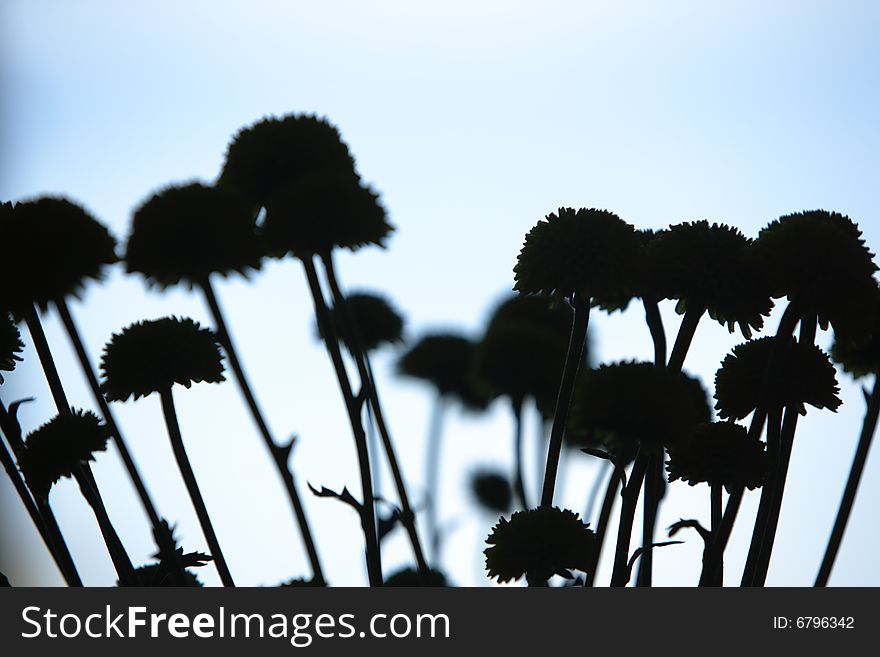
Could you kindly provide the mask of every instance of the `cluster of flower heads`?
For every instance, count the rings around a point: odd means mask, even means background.
[[[556,507],[542,507],[537,509],[515,512],[509,520],[502,517],[493,529],[486,541],[489,546],[485,551],[487,572],[490,578],[495,578],[501,583],[526,577],[530,582],[545,582],[555,575],[572,578],[572,570],[590,572],[594,563],[596,546],[594,533],[574,512]]]
[[[152,393],[169,391],[175,383],[189,388],[193,383],[224,381],[222,356],[214,333],[188,318],[165,317],[157,320],[138,322],[127,327],[118,334],[114,334],[105,347],[101,363],[103,377],[102,390],[109,401],[124,401],[131,397],[135,399]]]
[[[24,347],[19,331],[9,313],[4,312],[0,312],[0,372],[5,371],[12,372],[15,368],[16,362],[22,360],[19,355]],[[0,373],[0,383],[3,383],[3,377]]]
[[[730,422],[713,422],[696,425],[684,438],[669,449],[669,459],[667,466],[670,481],[679,480],[687,481],[691,486],[701,483],[724,486],[728,491],[744,488],[753,489],[763,485],[767,475],[768,459],[763,442],[758,438],[750,439],[746,427]]]
[[[491,399],[476,379],[472,365],[476,346],[474,342],[462,336],[449,334],[437,334],[423,337],[402,356],[398,364],[398,370],[403,375],[422,380],[432,385],[437,391],[439,395],[454,398],[467,408],[478,410],[485,409]]]
[[[715,378],[716,409],[722,418],[743,419],[759,407],[766,410],[794,407],[802,414],[806,414],[805,403],[820,409],[827,408],[835,412],[841,404],[835,370],[827,355],[815,345],[799,343],[790,336],[758,338],[739,345],[723,360]]]
[[[4,266],[17,275],[0,278],[0,306],[18,316],[34,305],[44,311],[51,302],[78,295],[89,280],[101,280],[106,266],[117,261],[115,240],[105,227],[80,206],[67,199],[58,197],[41,197],[34,200],[0,205],[0,243],[8,247],[4,252]]]
[[[610,444],[639,444],[644,448],[668,447],[684,436],[696,425],[710,420],[710,409],[707,402],[707,394],[699,380],[679,371],[655,366],[653,363],[624,361],[584,371],[577,384],[568,426],[573,433],[590,436],[594,440]]]
[[[191,287],[206,282],[211,274],[247,273],[260,267],[264,249],[256,231],[254,213],[241,197],[222,187],[214,187],[195,182],[184,185],[170,186],[153,195],[135,211],[126,253],[126,270],[143,274],[149,284],[164,288],[183,282]]]
[[[786,215],[771,223],[760,232],[755,244],[756,255],[768,277],[771,292],[774,297],[785,297],[794,302],[803,316],[816,315],[822,328],[832,325],[838,335],[857,340],[867,336],[873,324],[873,314],[865,311],[873,307],[878,285],[873,275],[877,270],[872,254],[861,237],[861,231],[850,218],[835,212],[816,210]]]
[[[493,314],[475,355],[476,374],[492,396],[505,396],[520,404],[526,397],[534,399],[545,418],[552,415],[566,355],[572,322],[571,308],[566,304],[551,305],[545,298],[519,295],[511,298],[502,303]]]
[[[354,346],[354,338],[348,329],[348,318],[354,325],[358,343],[365,352],[371,352],[386,344],[391,345],[402,342],[404,322],[402,317],[385,298],[374,294],[364,293],[354,293],[346,295],[345,301],[348,317],[343,313],[343,307],[334,305],[330,312],[330,318],[337,336],[352,351]]]
[[[94,452],[105,451],[110,432],[93,412],[71,409],[70,413],[60,414],[28,435],[25,439],[24,449],[18,454],[19,465],[32,492],[42,500],[47,500],[51,488],[60,478],[74,475],[81,465],[93,460]]]

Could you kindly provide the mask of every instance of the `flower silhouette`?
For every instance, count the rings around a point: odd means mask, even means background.
[[[423,380],[433,386],[440,396],[454,398],[467,408],[474,410],[484,410],[490,401],[488,394],[479,385],[473,372],[473,363],[476,347],[474,342],[464,337],[450,334],[435,334],[423,337],[402,356],[398,365],[398,370],[402,375]]]
[[[21,361],[21,357],[17,355],[23,350],[24,346],[19,332],[14,322],[9,314],[5,312],[0,312],[0,371],[6,371],[10,372],[14,370],[17,361]],[[2,374],[0,374],[0,384],[4,380]]]
[[[513,495],[510,483],[506,477],[496,472],[485,470],[481,470],[474,473],[471,478],[470,485],[473,496],[484,509],[496,513],[507,513],[510,509],[512,503]]]
[[[50,489],[60,478],[74,476],[81,465],[94,460],[94,453],[104,451],[109,437],[109,432],[93,412],[71,409],[70,414],[58,414],[48,422],[29,434],[25,439],[25,445],[19,456],[19,465],[32,492],[42,500],[48,499]]]
[[[384,586],[387,587],[448,587],[446,576],[441,572],[432,568],[428,574],[427,582],[425,582],[419,571],[413,568],[404,568],[390,575],[385,581]]]
[[[109,401],[124,401],[131,397],[135,399],[169,389],[176,383],[188,388],[194,383],[224,381],[222,359],[214,334],[189,318],[166,317],[157,320],[138,322],[113,335],[104,350],[101,365],[104,381],[102,388]]]
[[[357,333],[357,339],[362,349],[367,352],[373,351],[386,344],[394,344],[403,341],[403,319],[384,297],[366,293],[353,293],[346,296],[346,303]],[[347,323],[342,315],[342,308],[335,306],[330,309],[330,317],[335,331],[345,345],[351,350],[353,349],[353,338],[347,329]]]
[[[168,187],[153,195],[136,210],[126,252],[126,270],[143,274],[149,284],[165,289],[182,281],[191,287],[202,284],[214,273],[225,275],[236,272],[246,275],[249,271],[260,267],[263,248],[256,234],[253,213],[241,198],[225,189],[194,182],[185,185]]]
[[[770,409],[792,406],[802,415],[806,413],[805,404],[836,411],[841,404],[835,371],[827,355],[815,345],[799,343],[790,336],[764,337],[738,345],[723,361],[715,377],[717,409],[721,418],[743,419],[758,407]],[[780,340],[784,341],[775,358],[774,367],[769,366],[775,343]],[[766,395],[764,399],[758,399],[762,389]]]
[[[873,308],[865,308],[866,313],[873,315],[873,325],[868,338],[855,339],[849,338],[845,335],[841,336],[836,334],[831,350],[831,356],[834,361],[842,366],[844,370],[855,378],[859,378],[880,372],[880,290],[875,296],[875,303]]]
[[[17,203],[12,209],[7,203],[0,212],[0,243],[6,245],[4,266],[16,274],[0,279],[0,308],[6,308],[18,316],[35,304],[42,310],[46,309],[50,302],[70,296],[76,297],[89,279],[102,280],[105,266],[116,262],[115,241],[106,228],[81,207],[67,199],[59,197],[41,197],[34,200]]]
[[[588,571],[592,568],[595,546],[595,535],[574,512],[556,507],[543,507],[536,509],[514,513],[509,520],[502,517],[493,529],[485,542],[491,546],[485,550],[487,575],[501,583],[526,576],[529,582],[542,583],[554,575],[572,578],[570,570]]]

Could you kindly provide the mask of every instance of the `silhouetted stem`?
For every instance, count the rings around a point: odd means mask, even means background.
[[[702,574],[699,583],[699,587],[716,586],[723,586],[723,555],[728,543],[744,494],[744,487],[738,487],[731,492],[719,527],[717,532],[713,530],[710,544],[704,555]]]
[[[353,354],[362,386],[366,392],[376,425],[387,459],[401,507],[401,521],[408,535],[420,575],[425,582],[429,581],[430,573],[419,538],[416,523],[416,516],[410,504],[407,488],[387,425],[367,352],[363,347],[357,326],[338,281],[332,253],[322,256],[334,303],[342,312],[343,320],[347,326],[349,336],[353,343]]]
[[[115,442],[126,469],[134,485],[146,513],[154,530],[159,527],[161,520],[141,475],[133,459],[109,406],[100,389],[100,385],[84,346],[74,320],[64,299],[56,300],[55,304],[62,322],[74,348],[82,370],[88,382],[95,401]]]
[[[302,259],[314,307],[317,321],[334,368],[347,411],[355,443],[362,488],[361,522],[365,538],[365,554],[370,586],[383,586],[382,569],[375,510],[375,497],[372,485],[372,474],[365,433],[360,412],[362,401],[355,398],[345,367],[317,274],[312,257]]]
[[[700,320],[705,311],[705,307],[695,305],[691,305],[686,311],[681,323],[669,360],[668,367],[679,372],[682,369],[685,358],[691,344]]]
[[[625,587],[629,578],[628,560],[630,543],[637,504],[648,466],[654,455],[641,450],[637,456],[623,494],[619,526],[611,584],[612,587]]]
[[[513,445],[515,461],[514,480],[514,490],[522,509],[525,510],[529,509],[525,490],[523,466],[523,452],[522,407],[522,400],[513,400],[512,405],[512,410],[514,417],[514,445]]]
[[[655,364],[666,364],[666,354],[667,346],[665,332],[657,301],[653,300],[648,300],[643,298],[646,322],[649,329],[654,347],[654,360]],[[647,555],[643,554],[642,559]]]
[[[586,574],[585,583],[587,587],[593,586],[596,576],[596,572],[598,568],[607,530],[614,504],[618,496],[618,490],[623,479],[624,469],[615,466],[612,471],[606,490],[601,511],[596,527],[596,551],[594,564],[592,569]]]
[[[610,461],[602,460],[599,464],[599,468],[588,495],[583,518],[585,522],[590,522],[593,517],[594,512],[600,489],[601,491],[605,473],[612,465]]]
[[[82,463],[73,474],[85,499],[91,506],[109,554],[122,584],[134,583],[135,579],[134,570],[126,551],[110,520],[90,467],[87,463]],[[59,415],[69,415],[71,411],[41,323],[35,307],[30,305],[24,312],[24,318],[36,350]]]
[[[168,388],[160,392],[163,415],[174,455],[206,540],[221,580],[225,586],[231,587],[235,586],[221,549],[184,446],[171,390]]]
[[[552,507],[565,427],[577,373],[583,353],[589,321],[590,307],[590,298],[577,295],[573,298],[574,314],[571,334],[555,409],[548,447],[548,451],[542,491],[541,506],[547,508]]]
[[[874,384],[870,395],[866,394],[867,409],[863,423],[855,456],[851,468],[845,489],[832,531],[815,584],[816,587],[826,587],[840,546],[855,499],[859,484],[876,428],[880,411],[880,376],[875,376]]]
[[[440,535],[438,506],[442,439],[442,431],[446,402],[442,395],[438,395],[434,403],[431,415],[426,452],[426,487],[427,491],[426,508],[426,514],[430,537],[431,559],[436,568],[439,564]]]
[[[228,330],[222,310],[209,280],[205,279],[201,285],[215,325],[217,337],[226,354],[237,384],[265,446],[273,460],[277,471],[284,485],[293,510],[313,573],[313,581],[317,584],[324,584],[325,580],[317,550],[303,504],[296,488],[294,475],[287,459],[290,452],[281,448],[272,435],[242,366]]]
[[[652,583],[653,559],[653,551],[650,547],[654,542],[655,527],[661,498],[665,492],[665,481],[663,477],[664,453],[662,449],[658,454],[652,455],[645,474],[643,516],[643,532],[642,545],[644,549],[639,559],[639,567],[636,582],[637,587],[650,587]]]
[[[723,486],[719,484],[712,484],[710,491],[710,499],[711,531],[713,535],[720,530],[723,519]],[[723,586],[723,553],[715,571],[715,579],[712,584],[718,586]],[[708,552],[708,544],[705,551]]]

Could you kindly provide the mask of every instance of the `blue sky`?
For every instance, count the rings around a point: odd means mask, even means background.
[[[383,290],[407,314],[409,336],[444,327],[477,335],[487,314],[512,283],[512,268],[525,233],[539,218],[561,206],[608,208],[639,227],[659,227],[685,220],[707,219],[729,223],[751,236],[780,214],[820,207],[844,212],[860,223],[870,246],[880,248],[878,85],[880,6],[872,2],[445,2],[144,2],[6,0],[0,9],[0,154],[0,199],[18,200],[42,193],[62,193],[80,201],[124,240],[133,208],[158,188],[174,181],[215,178],[232,133],[265,115],[316,111],[338,124],[364,176],[380,190],[397,230],[388,247],[339,257],[346,287]],[[272,262],[249,282],[235,279],[217,284],[235,338],[275,433],[301,436],[294,462],[302,484],[357,487],[354,453],[328,359],[314,339],[309,297],[296,261]],[[270,584],[305,573],[306,563],[279,485],[231,382],[176,392],[185,439],[233,572],[242,584]],[[841,374],[845,406],[836,414],[811,410],[799,429],[770,584],[811,584],[844,483],[863,410],[859,389]],[[493,520],[472,514],[464,482],[477,463],[508,467],[511,420],[503,403],[477,419],[451,409],[445,446],[443,516],[455,527],[445,553],[460,584],[481,582],[480,544]],[[95,358],[111,333],[136,320],[174,313],[209,320],[201,298],[181,290],[158,296],[117,269],[73,307]],[[187,547],[205,548],[194,515],[185,503],[155,398],[114,409],[164,513],[178,522]],[[396,354],[387,352],[376,359],[385,406],[416,496],[423,478],[422,454],[431,392],[393,376]],[[6,479],[0,482],[0,570],[22,583],[59,583]],[[880,570],[871,548],[879,538],[870,507],[880,494],[880,463],[874,449],[832,583],[878,585]],[[365,581],[353,512],[327,500],[308,499],[330,582],[355,585]],[[114,577],[87,509],[66,481],[52,493],[87,584],[110,584]],[[152,548],[144,520],[112,450],[94,468],[134,560],[144,561]],[[652,349],[638,309],[622,315],[594,315],[595,344],[601,359],[650,358]],[[32,353],[0,391],[4,400],[33,395],[39,400],[21,411],[24,427],[34,429],[53,412]],[[740,339],[704,319],[685,366],[710,387],[719,361]],[[656,579],[660,584],[692,583],[698,578],[700,545],[696,536],[657,555]],[[73,402],[92,405],[55,316],[49,312],[45,322]],[[708,515],[708,493],[677,483],[658,524]],[[577,455],[567,463],[563,502],[580,511],[596,465]],[[736,574],[757,498],[748,496],[731,546],[730,571]],[[401,535],[391,538],[386,565],[389,571],[409,557]],[[670,340],[679,323],[671,308],[663,308]]]

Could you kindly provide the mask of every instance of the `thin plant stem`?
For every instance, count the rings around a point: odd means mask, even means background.
[[[91,469],[87,463],[82,463],[73,473],[82,494],[92,509],[110,556],[120,580],[124,584],[136,584],[136,578],[132,564],[123,544],[111,522]],[[35,306],[28,306],[25,311],[24,318],[55,403],[59,415],[69,415],[71,410]]]
[[[75,351],[81,367],[90,387],[95,401],[114,440],[128,474],[137,492],[142,505],[154,530],[160,526],[161,520],[143,479],[134,461],[113,414],[100,389],[100,385],[66,301],[63,298],[55,301],[56,308]]]
[[[407,488],[392,439],[385,418],[367,350],[363,348],[358,329],[338,280],[332,252],[322,256],[334,304],[340,308],[352,345],[352,349],[362,386],[368,398],[368,411],[372,412],[396,489],[401,508],[401,521],[408,535],[420,576],[426,583],[431,574],[419,538],[416,523],[416,516],[410,503]]]
[[[607,530],[614,505],[618,495],[618,491],[623,480],[624,468],[615,466],[612,470],[607,486],[599,518],[596,527],[596,551],[593,566],[590,571],[586,574],[585,581],[585,587],[592,587],[596,578],[596,572],[598,568]]]
[[[626,585],[629,578],[628,568],[629,550],[636,509],[642,486],[652,455],[645,451],[640,450],[635,461],[628,481],[623,493],[613,572],[611,583],[611,587],[622,587]]]
[[[712,484],[710,490],[710,503],[711,531],[713,535],[720,530],[723,519],[723,486],[720,484]],[[717,586],[723,586],[723,554],[717,567],[713,584]]]
[[[666,365],[666,360],[667,342],[664,328],[657,301],[643,298],[646,322],[649,329],[654,347],[654,357],[655,363]]]
[[[292,469],[288,463],[289,451],[278,444],[272,435],[237,353],[226,324],[224,316],[210,280],[206,278],[201,285],[215,325],[218,339],[226,354],[237,384],[265,446],[285,487],[311,567],[315,584],[323,585],[325,580],[319,557],[309,522],[297,488]]]
[[[838,552],[840,547],[851,511],[853,507],[860,480],[864,469],[880,413],[880,376],[875,376],[874,384],[870,395],[865,393],[867,408],[860,435],[858,444],[841,502],[824,556],[815,583],[815,587],[826,587]]]
[[[346,408],[354,439],[362,488],[361,522],[365,538],[365,555],[370,586],[383,586],[382,568],[375,510],[375,497],[372,485],[372,474],[365,432],[363,426],[360,410],[363,400],[360,396],[356,400],[342,357],[341,352],[320,285],[313,259],[310,255],[302,260],[314,306],[316,318],[335,371]]]
[[[671,369],[678,371],[682,369],[685,358],[691,344],[700,320],[706,310],[704,306],[691,305],[686,311],[681,323],[667,366]]]
[[[592,485],[589,491],[583,517],[587,523],[593,518],[594,511],[602,485],[605,478],[606,471],[613,467],[610,461],[602,460],[599,464],[599,471],[597,472]]]
[[[435,400],[431,415],[426,453],[425,478],[427,494],[426,505],[426,515],[430,538],[431,558],[432,562],[435,566],[439,565],[441,538],[439,524],[439,512],[438,508],[443,420],[445,415],[446,399],[439,394]]]
[[[541,501],[541,507],[548,508],[552,506],[563,441],[563,437],[577,373],[583,354],[589,322],[590,308],[590,298],[576,295],[573,299],[574,315],[568,348],[554,414],[553,422],[550,435]]]
[[[221,549],[184,446],[172,394],[170,387],[160,391],[160,396],[164,419],[175,458],[198,518],[202,530],[208,545],[222,583],[227,587],[235,586]]]
[[[739,486],[730,493],[721,522],[717,530],[712,532],[710,544],[704,553],[703,568],[699,583],[699,587],[721,585],[723,574],[723,555],[726,549],[744,494],[744,487]]]
[[[514,476],[514,491],[519,500],[520,505],[523,510],[529,509],[524,483],[523,452],[522,400],[512,400],[512,410],[514,418],[514,444],[513,444],[515,463]]]

